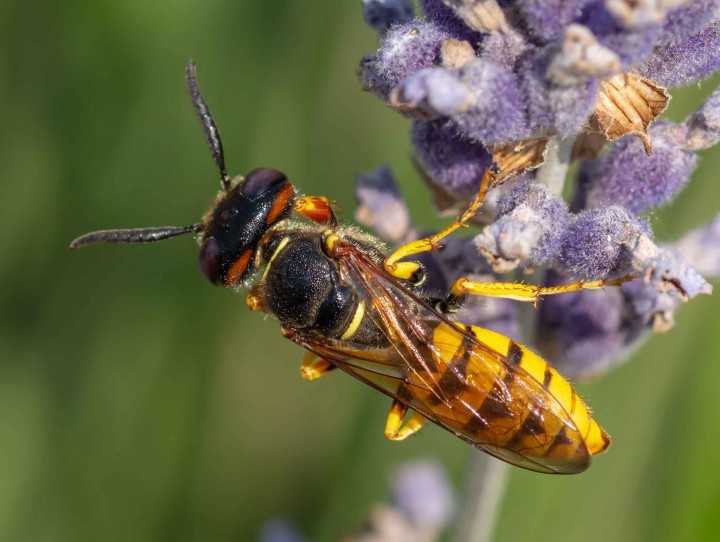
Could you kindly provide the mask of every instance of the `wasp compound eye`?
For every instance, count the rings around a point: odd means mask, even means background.
[[[223,280],[221,276],[220,253],[220,246],[217,240],[211,237],[205,239],[200,252],[198,261],[200,269],[206,277],[212,284],[219,285],[223,285]]]
[[[245,180],[240,187],[240,192],[245,196],[252,199],[283,183],[287,182],[287,176],[279,170],[268,168],[260,168],[252,171],[246,176]]]

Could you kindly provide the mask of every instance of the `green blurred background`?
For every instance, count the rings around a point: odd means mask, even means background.
[[[184,87],[184,66],[189,58],[197,59],[200,82],[221,128],[229,169],[238,174],[260,165],[282,168],[305,193],[329,195],[351,216],[353,175],[388,161],[397,173],[418,223],[439,225],[411,164],[406,121],[360,90],[353,73],[361,55],[377,47],[374,33],[364,25],[359,1],[160,1],[30,2],[0,1],[0,265],[2,320],[0,331],[0,541],[253,540],[264,521],[276,516],[289,517],[313,540],[330,541],[360,525],[373,503],[386,499],[388,478],[399,463],[417,457],[437,457],[458,483],[470,448],[436,427],[403,444],[390,443],[381,436],[389,400],[340,373],[309,385],[297,375],[302,351],[279,336],[277,325],[245,310],[243,297],[207,284],[195,265],[197,248],[189,236],[152,247],[99,247],[73,254],[66,247],[72,238],[91,229],[192,223],[202,216],[219,183]],[[615,440],[611,451],[580,477],[548,477],[513,469],[496,540],[710,540],[720,529],[720,476],[717,390],[720,383],[719,297],[697,299],[682,310],[675,330],[648,343],[631,362],[597,382],[579,387]],[[672,207],[654,216],[658,237],[670,240],[710,219],[718,209],[720,153],[706,153],[693,182]],[[677,93],[669,118],[681,119],[714,87],[709,83]]]

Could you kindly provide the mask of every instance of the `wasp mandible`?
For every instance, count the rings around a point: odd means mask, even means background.
[[[462,278],[455,282],[446,298],[439,301],[423,296],[420,286],[426,277],[423,266],[407,258],[440,248],[442,239],[464,225],[479,210],[488,191],[495,185],[498,171],[487,170],[473,203],[453,223],[432,237],[408,243],[390,254],[379,240],[353,226],[338,223],[332,204],[326,197],[299,196],[286,174],[271,168],[255,169],[244,177],[228,177],[219,130],[197,84],[195,63],[189,62],[186,73],[187,87],[214,161],[220,172],[221,190],[202,222],[188,226],[96,231],[77,238],[69,246],[74,249],[97,243],[151,243],[191,232],[198,233],[200,270],[212,284],[232,288],[250,285],[246,300],[249,309],[265,312],[279,321],[283,335],[307,350],[300,374],[311,381],[339,368],[392,398],[384,434],[391,440],[402,440],[418,431],[429,419],[477,448],[513,465],[544,473],[578,473],[588,468],[591,456],[605,451],[611,441],[570,384],[542,358],[509,338],[487,329],[452,321],[450,314],[459,309],[468,294],[500,297],[535,303],[542,296],[618,284],[630,278],[574,284],[549,288],[513,283],[481,283]]]

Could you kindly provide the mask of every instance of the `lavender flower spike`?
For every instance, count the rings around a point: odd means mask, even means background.
[[[720,267],[714,249],[697,250],[698,243],[719,243],[711,227],[675,247],[657,246],[649,223],[638,215],[670,203],[688,183],[698,161],[697,151],[720,143],[720,89],[683,123],[655,122],[671,98],[666,88],[695,82],[720,69],[720,0],[419,0],[424,18],[389,27],[378,52],[366,57],[362,67],[362,84],[403,114],[412,117],[411,141],[437,207],[442,211],[458,209],[476,193],[482,173],[494,162],[518,176],[491,192],[476,221],[486,225],[475,239],[447,240],[446,251],[427,256],[437,268],[427,275],[449,283],[460,270],[481,280],[515,280],[496,274],[526,267],[564,274],[562,283],[638,277],[620,288],[555,297],[549,295],[538,325],[548,327],[551,340],[545,353],[570,375],[596,374],[617,363],[653,331],[669,329],[678,304],[712,289],[700,273]],[[359,184],[364,220],[398,244],[420,235],[391,184]],[[522,335],[515,312],[468,300],[467,310],[457,316]],[[580,168],[571,212],[558,194],[549,192],[550,178],[558,178],[552,190],[561,193],[570,162],[580,156],[587,160]],[[386,207],[402,218],[400,226],[388,226]],[[595,349],[603,352],[602,361],[582,367]],[[560,317],[549,309],[560,306],[571,318]],[[495,204],[495,220],[488,220]]]

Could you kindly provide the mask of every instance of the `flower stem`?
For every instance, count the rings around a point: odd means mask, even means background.
[[[505,492],[509,468],[507,464],[479,450],[472,450],[468,462],[464,484],[465,488],[465,496],[461,505],[453,538],[453,542],[488,542],[492,536],[501,501]]]
[[[489,542],[492,536],[501,502],[505,492],[510,466],[478,450],[472,450],[466,470],[464,496],[460,506],[456,528],[452,538],[453,542]],[[563,139],[555,138],[549,142],[545,163],[537,170],[536,181],[545,185],[553,193],[561,195],[563,191],[575,138],[568,137]]]
[[[573,147],[575,141],[575,137],[567,137],[562,139],[558,138],[551,139],[548,143],[548,145],[545,163],[538,169],[536,176],[536,181],[545,185],[553,193],[557,195],[562,195],[565,183],[566,176],[569,165]]]

